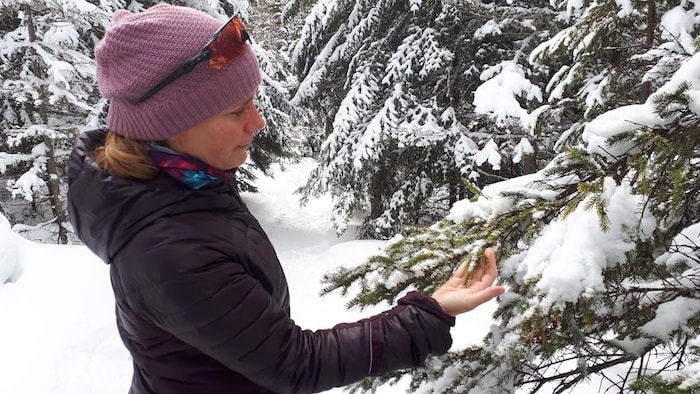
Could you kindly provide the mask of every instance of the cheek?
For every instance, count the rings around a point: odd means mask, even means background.
[[[210,152],[217,157],[221,157],[226,155],[226,152],[230,150],[230,146],[228,142],[224,139],[220,138],[212,138],[209,143],[209,148]]]
[[[208,143],[210,151],[219,157],[224,157],[230,155],[233,151],[237,150],[240,144],[240,140],[235,133],[230,130],[226,131],[227,132],[218,133],[209,140]]]

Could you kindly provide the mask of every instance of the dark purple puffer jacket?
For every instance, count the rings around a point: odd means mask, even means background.
[[[110,266],[111,279],[116,301],[116,319],[121,338],[133,357],[134,373],[130,393],[308,393],[348,384],[368,376],[422,364],[428,356],[446,353],[451,343],[449,328],[455,323],[432,298],[414,292],[400,300],[398,306],[374,317],[314,332],[297,327],[290,316],[287,282],[273,247],[257,221],[249,212],[234,189],[223,180],[195,192],[164,174],[145,182],[112,177],[93,162],[93,150],[104,142],[105,130],[97,130],[81,135],[70,158],[68,202],[71,221],[78,235],[89,248]]]

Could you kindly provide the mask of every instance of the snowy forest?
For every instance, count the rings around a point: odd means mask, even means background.
[[[411,288],[429,292],[441,284],[463,259],[480,265],[485,248],[493,247],[499,259],[499,281],[509,289],[499,300],[491,331],[481,344],[429,360],[424,368],[371,378],[350,387],[353,392],[367,392],[410,375],[410,389],[426,393],[564,393],[596,375],[619,393],[695,393],[700,391],[700,17],[700,1],[591,0],[326,0],[306,1],[181,0],[168,2],[200,9],[221,19],[238,12],[247,23],[264,78],[255,101],[268,126],[257,136],[247,165],[265,172],[271,165],[311,156],[317,164],[299,193],[307,198],[326,194],[334,197],[333,222],[339,235],[359,220],[357,238],[390,240],[384,252],[355,267],[338,269],[324,275],[325,291],[346,294],[350,308],[391,302]],[[78,243],[68,223],[65,205],[65,164],[73,141],[80,132],[101,126],[108,106],[97,89],[93,51],[115,9],[143,10],[157,2],[145,0],[0,0],[0,212],[23,237],[49,243]],[[255,192],[255,177],[243,167],[239,188]]]

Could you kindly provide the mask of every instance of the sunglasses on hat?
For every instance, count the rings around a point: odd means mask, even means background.
[[[174,81],[178,78],[190,72],[200,63],[207,60],[210,67],[218,70],[225,66],[229,61],[238,57],[244,54],[246,50],[245,42],[251,40],[239,16],[233,16],[211,36],[213,37],[206,44],[197,54],[181,63],[176,69],[142,96],[139,98],[139,102],[143,102]]]

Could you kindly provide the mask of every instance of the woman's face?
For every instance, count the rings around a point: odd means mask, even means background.
[[[247,151],[253,140],[255,133],[265,127],[265,122],[255,107],[253,95],[218,114],[166,140],[166,145],[177,152],[192,156],[217,169],[226,170],[238,167],[246,161]]]

